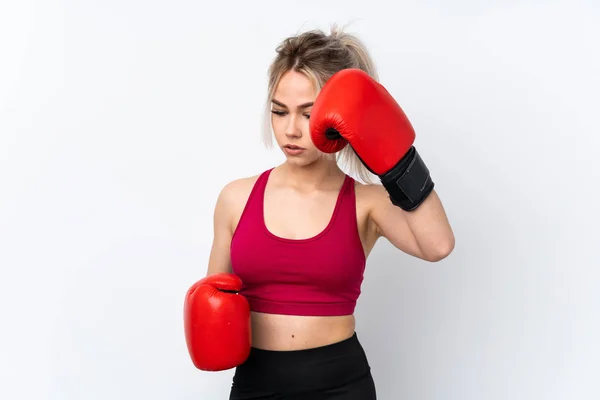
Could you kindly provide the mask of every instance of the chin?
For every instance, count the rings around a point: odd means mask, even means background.
[[[286,160],[288,164],[300,167],[308,166],[316,162],[317,158],[313,157],[303,156],[290,156],[286,155]]]
[[[296,157],[286,157],[286,163],[290,165],[301,167],[306,166],[312,164],[312,161],[305,159],[300,159]]]

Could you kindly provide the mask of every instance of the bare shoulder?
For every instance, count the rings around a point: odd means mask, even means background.
[[[369,254],[371,250],[380,236],[380,233],[374,219],[374,212],[380,203],[387,198],[387,193],[381,185],[355,181],[355,188],[356,208],[359,227],[361,238],[366,254]]]
[[[375,231],[377,235],[380,235],[381,233],[378,227],[377,221],[381,222],[381,219],[393,214],[396,214],[396,207],[392,205],[387,191],[383,185],[367,183],[367,184],[358,183],[355,187],[357,210],[362,210],[363,215],[365,215],[367,219],[367,224],[371,230]]]
[[[371,209],[381,202],[387,200],[388,196],[387,192],[382,185],[378,184],[363,183],[356,181],[355,184],[355,190],[357,203],[369,209]]]
[[[258,174],[251,176],[238,178],[231,181],[225,184],[221,190],[219,197],[220,198],[229,203],[235,203],[244,198],[248,197],[251,191],[259,176]]]
[[[231,241],[241,214],[245,206],[245,203],[258,176],[239,178],[229,182],[222,187],[217,199],[214,211],[214,236],[209,259],[207,274],[222,272],[231,272],[231,268],[230,249]]]
[[[233,180],[225,184],[222,188],[218,196],[216,208],[217,212],[227,215],[233,229],[234,228],[240,215],[241,215],[255,183],[260,175],[258,174],[253,176],[241,177]]]

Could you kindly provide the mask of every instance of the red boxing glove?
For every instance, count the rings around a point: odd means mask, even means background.
[[[198,369],[206,371],[221,371],[236,367],[244,362],[249,355],[251,344],[251,327],[249,303],[242,295],[238,294],[242,284],[240,278],[233,274],[221,273],[207,276],[193,285],[188,291],[185,297],[184,310],[184,327],[187,347],[193,363]]]
[[[360,69],[345,69],[336,73],[325,83],[312,108],[310,119],[310,129],[311,137],[316,147],[323,152],[334,153],[341,150],[349,143],[367,169],[378,176],[389,194],[392,203],[407,211],[415,210],[427,197],[434,188],[428,169],[414,147],[415,133],[410,122],[399,105],[384,87]]]

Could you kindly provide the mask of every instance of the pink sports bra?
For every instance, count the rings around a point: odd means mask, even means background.
[[[358,231],[354,185],[354,179],[347,175],[338,196],[334,210],[328,225],[318,234],[308,239],[289,239],[276,236],[268,230],[264,222],[263,205],[265,187],[272,169],[268,169],[260,175],[253,187],[231,242],[231,260],[233,272],[241,278],[243,285],[240,293],[248,299],[252,311],[292,315],[321,316],[348,315],[353,314],[361,289],[366,259]]]

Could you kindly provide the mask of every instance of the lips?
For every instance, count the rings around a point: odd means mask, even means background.
[[[287,144],[289,145],[285,145],[286,148],[294,150],[303,150],[305,149],[301,147],[296,145],[291,145]]]

